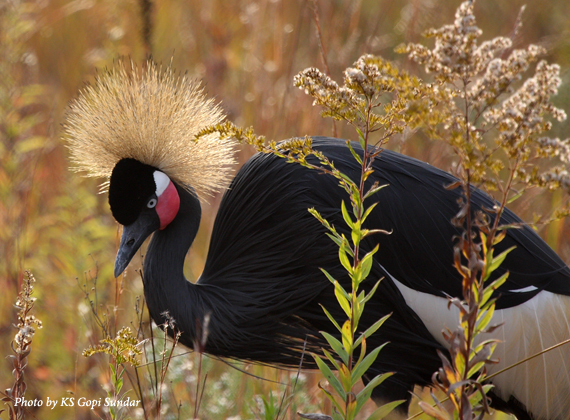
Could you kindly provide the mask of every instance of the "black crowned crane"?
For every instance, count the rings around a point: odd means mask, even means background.
[[[339,205],[348,198],[334,179],[270,155],[256,154],[239,170],[222,199],[214,225],[205,269],[195,285],[185,280],[183,264],[201,220],[201,201],[227,184],[233,158],[231,142],[210,136],[194,142],[194,135],[205,126],[222,120],[222,112],[206,97],[196,83],[150,64],[143,70],[127,70],[122,66],[103,74],[71,104],[64,129],[76,168],[108,180],[109,202],[113,216],[124,228],[115,265],[115,276],[120,275],[148,236],[153,235],[144,258],[144,291],[151,317],[160,325],[166,310],[176,321],[182,343],[191,348],[206,315],[210,317],[205,351],[213,355],[297,368],[303,346],[317,353],[323,342],[319,331],[337,332],[321,310],[321,303],[339,320],[345,319],[329,282],[318,268],[323,267],[350,288],[346,274],[338,261],[338,249],[307,209],[314,207],[341,231],[344,225]],[[389,312],[393,315],[369,341],[369,349],[390,341],[370,369],[368,378],[387,371],[397,372],[373,392],[376,400],[410,399],[414,385],[429,386],[432,374],[441,366],[436,350],[446,350],[441,330],[457,326],[457,314],[448,310],[446,296],[461,296],[461,283],[453,264],[453,237],[459,233],[450,221],[457,212],[459,191],[443,188],[456,180],[449,174],[417,160],[386,150],[374,162],[373,180],[389,185],[372,198],[380,203],[367,219],[368,227],[394,231],[392,235],[368,237],[362,248],[369,250],[379,243],[368,289],[377,279],[384,278],[359,323],[363,330]],[[516,245],[497,274],[509,270],[509,280],[500,287],[493,323],[505,323],[493,333],[501,342],[493,355],[501,361],[489,369],[492,373],[570,337],[570,269],[531,228],[510,229],[498,252]],[[570,346],[563,346],[494,377],[493,405],[527,419],[570,419]],[[342,140],[314,136],[313,147],[325,154],[342,172],[357,180],[361,170]],[[484,192],[473,190],[472,199],[474,209],[491,208],[494,203]],[[502,223],[520,223],[520,219],[507,209]]]

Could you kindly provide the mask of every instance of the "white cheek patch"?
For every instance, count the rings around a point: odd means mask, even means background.
[[[168,176],[162,172],[158,171],[154,171],[153,176],[155,182],[156,188],[155,194],[159,198],[166,189],[170,183],[170,180]]]

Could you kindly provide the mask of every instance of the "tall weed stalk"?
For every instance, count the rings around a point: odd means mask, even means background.
[[[367,349],[367,339],[378,330],[388,317],[384,317],[363,331],[358,327],[366,304],[373,296],[379,284],[379,278],[368,294],[360,290],[361,283],[368,279],[378,246],[363,255],[361,242],[370,235],[388,233],[379,229],[373,230],[364,228],[365,220],[378,203],[366,206],[364,202],[385,186],[376,183],[367,187],[367,180],[373,172],[372,164],[382,151],[381,147],[388,139],[413,123],[414,118],[409,112],[409,103],[422,97],[422,86],[418,79],[411,77],[380,58],[364,55],[344,72],[344,86],[340,86],[328,76],[312,67],[295,76],[295,85],[314,98],[314,103],[324,107],[323,116],[345,121],[355,128],[362,151],[361,156],[348,141],[347,146],[361,168],[359,180],[353,180],[343,173],[322,153],[312,148],[311,138],[294,139],[277,144],[273,142],[265,144],[265,139],[254,135],[251,129],[241,129],[229,123],[207,128],[200,133],[198,137],[214,132],[254,145],[259,152],[274,154],[291,162],[335,177],[348,194],[350,207],[343,201],[341,209],[344,220],[351,234],[349,239],[313,209],[308,209],[325,227],[331,240],[339,247],[339,260],[351,280],[351,289],[347,290],[324,269],[324,274],[333,285],[336,298],[348,319],[341,325],[323,306],[324,312],[338,331],[339,339],[327,332],[322,333],[331,348],[322,350],[323,355],[313,355],[316,364],[329,383],[329,387],[319,384],[324,394],[335,407],[331,418],[351,420],[355,418],[369,399],[373,390],[393,373],[385,373],[372,378],[359,393],[356,388],[362,377],[378,356],[383,346],[373,349]],[[404,401],[394,401],[379,407],[369,416],[370,420],[383,418]],[[306,159],[310,155],[316,157],[319,163],[312,163]],[[379,138],[373,147],[370,139],[373,134]]]
[[[443,391],[453,404],[454,414],[449,413],[435,396],[435,407],[420,401],[423,411],[436,419],[465,419],[480,418],[490,411],[485,393],[493,387],[486,383],[488,367],[495,363],[492,357],[498,340],[484,338],[484,333],[491,333],[501,326],[493,323],[496,295],[495,291],[508,279],[508,271],[498,277],[493,275],[514,248],[509,248],[496,255],[496,246],[504,239],[508,229],[518,227],[501,224],[501,217],[507,204],[519,198],[527,190],[534,187],[568,190],[569,180],[565,167],[570,161],[569,140],[552,139],[543,135],[553,124],[547,119],[566,120],[566,113],[552,105],[550,98],[557,93],[561,82],[559,65],[539,61],[532,76],[524,77],[530,65],[546,52],[542,47],[531,45],[525,49],[513,49],[513,39],[521,28],[522,8],[510,38],[498,37],[478,44],[482,31],[476,24],[473,1],[464,1],[457,10],[454,23],[426,31],[426,37],[436,40],[432,49],[419,44],[410,44],[399,48],[400,52],[407,53],[412,60],[422,65],[435,80],[430,84],[421,116],[424,128],[430,137],[450,144],[458,159],[455,171],[458,181],[446,188],[461,188],[462,196],[457,214],[451,222],[463,232],[454,243],[454,265],[462,279],[463,296],[449,298],[449,304],[459,312],[459,327],[443,332],[449,349],[449,358],[441,353],[442,367],[434,378],[434,386]],[[473,185],[483,188],[498,198],[493,208],[474,211],[470,192]],[[568,214],[568,206],[557,211],[556,216],[561,217]],[[560,161],[554,167],[551,159]]]
[[[18,311],[18,323],[14,325],[18,330],[12,343],[13,354],[8,357],[12,360],[13,368],[12,373],[14,380],[13,386],[5,390],[1,399],[8,408],[7,409],[10,420],[19,420],[24,419],[27,410],[24,402],[27,386],[24,375],[24,372],[28,362],[28,357],[31,352],[31,346],[33,338],[37,328],[42,328],[42,322],[31,313],[35,302],[37,298],[32,297],[35,279],[32,273],[28,271],[24,279],[21,290],[14,306]],[[0,409],[0,414],[5,410]]]

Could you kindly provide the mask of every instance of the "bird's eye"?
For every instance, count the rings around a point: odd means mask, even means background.
[[[152,209],[153,208],[155,207],[157,203],[157,199],[153,198],[149,200],[147,204],[147,207]]]

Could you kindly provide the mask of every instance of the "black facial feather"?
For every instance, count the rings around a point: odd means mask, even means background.
[[[115,219],[122,225],[127,226],[135,222],[147,200],[156,190],[153,174],[156,168],[131,158],[124,158],[116,164],[111,174],[109,190],[109,202],[112,213]]]

